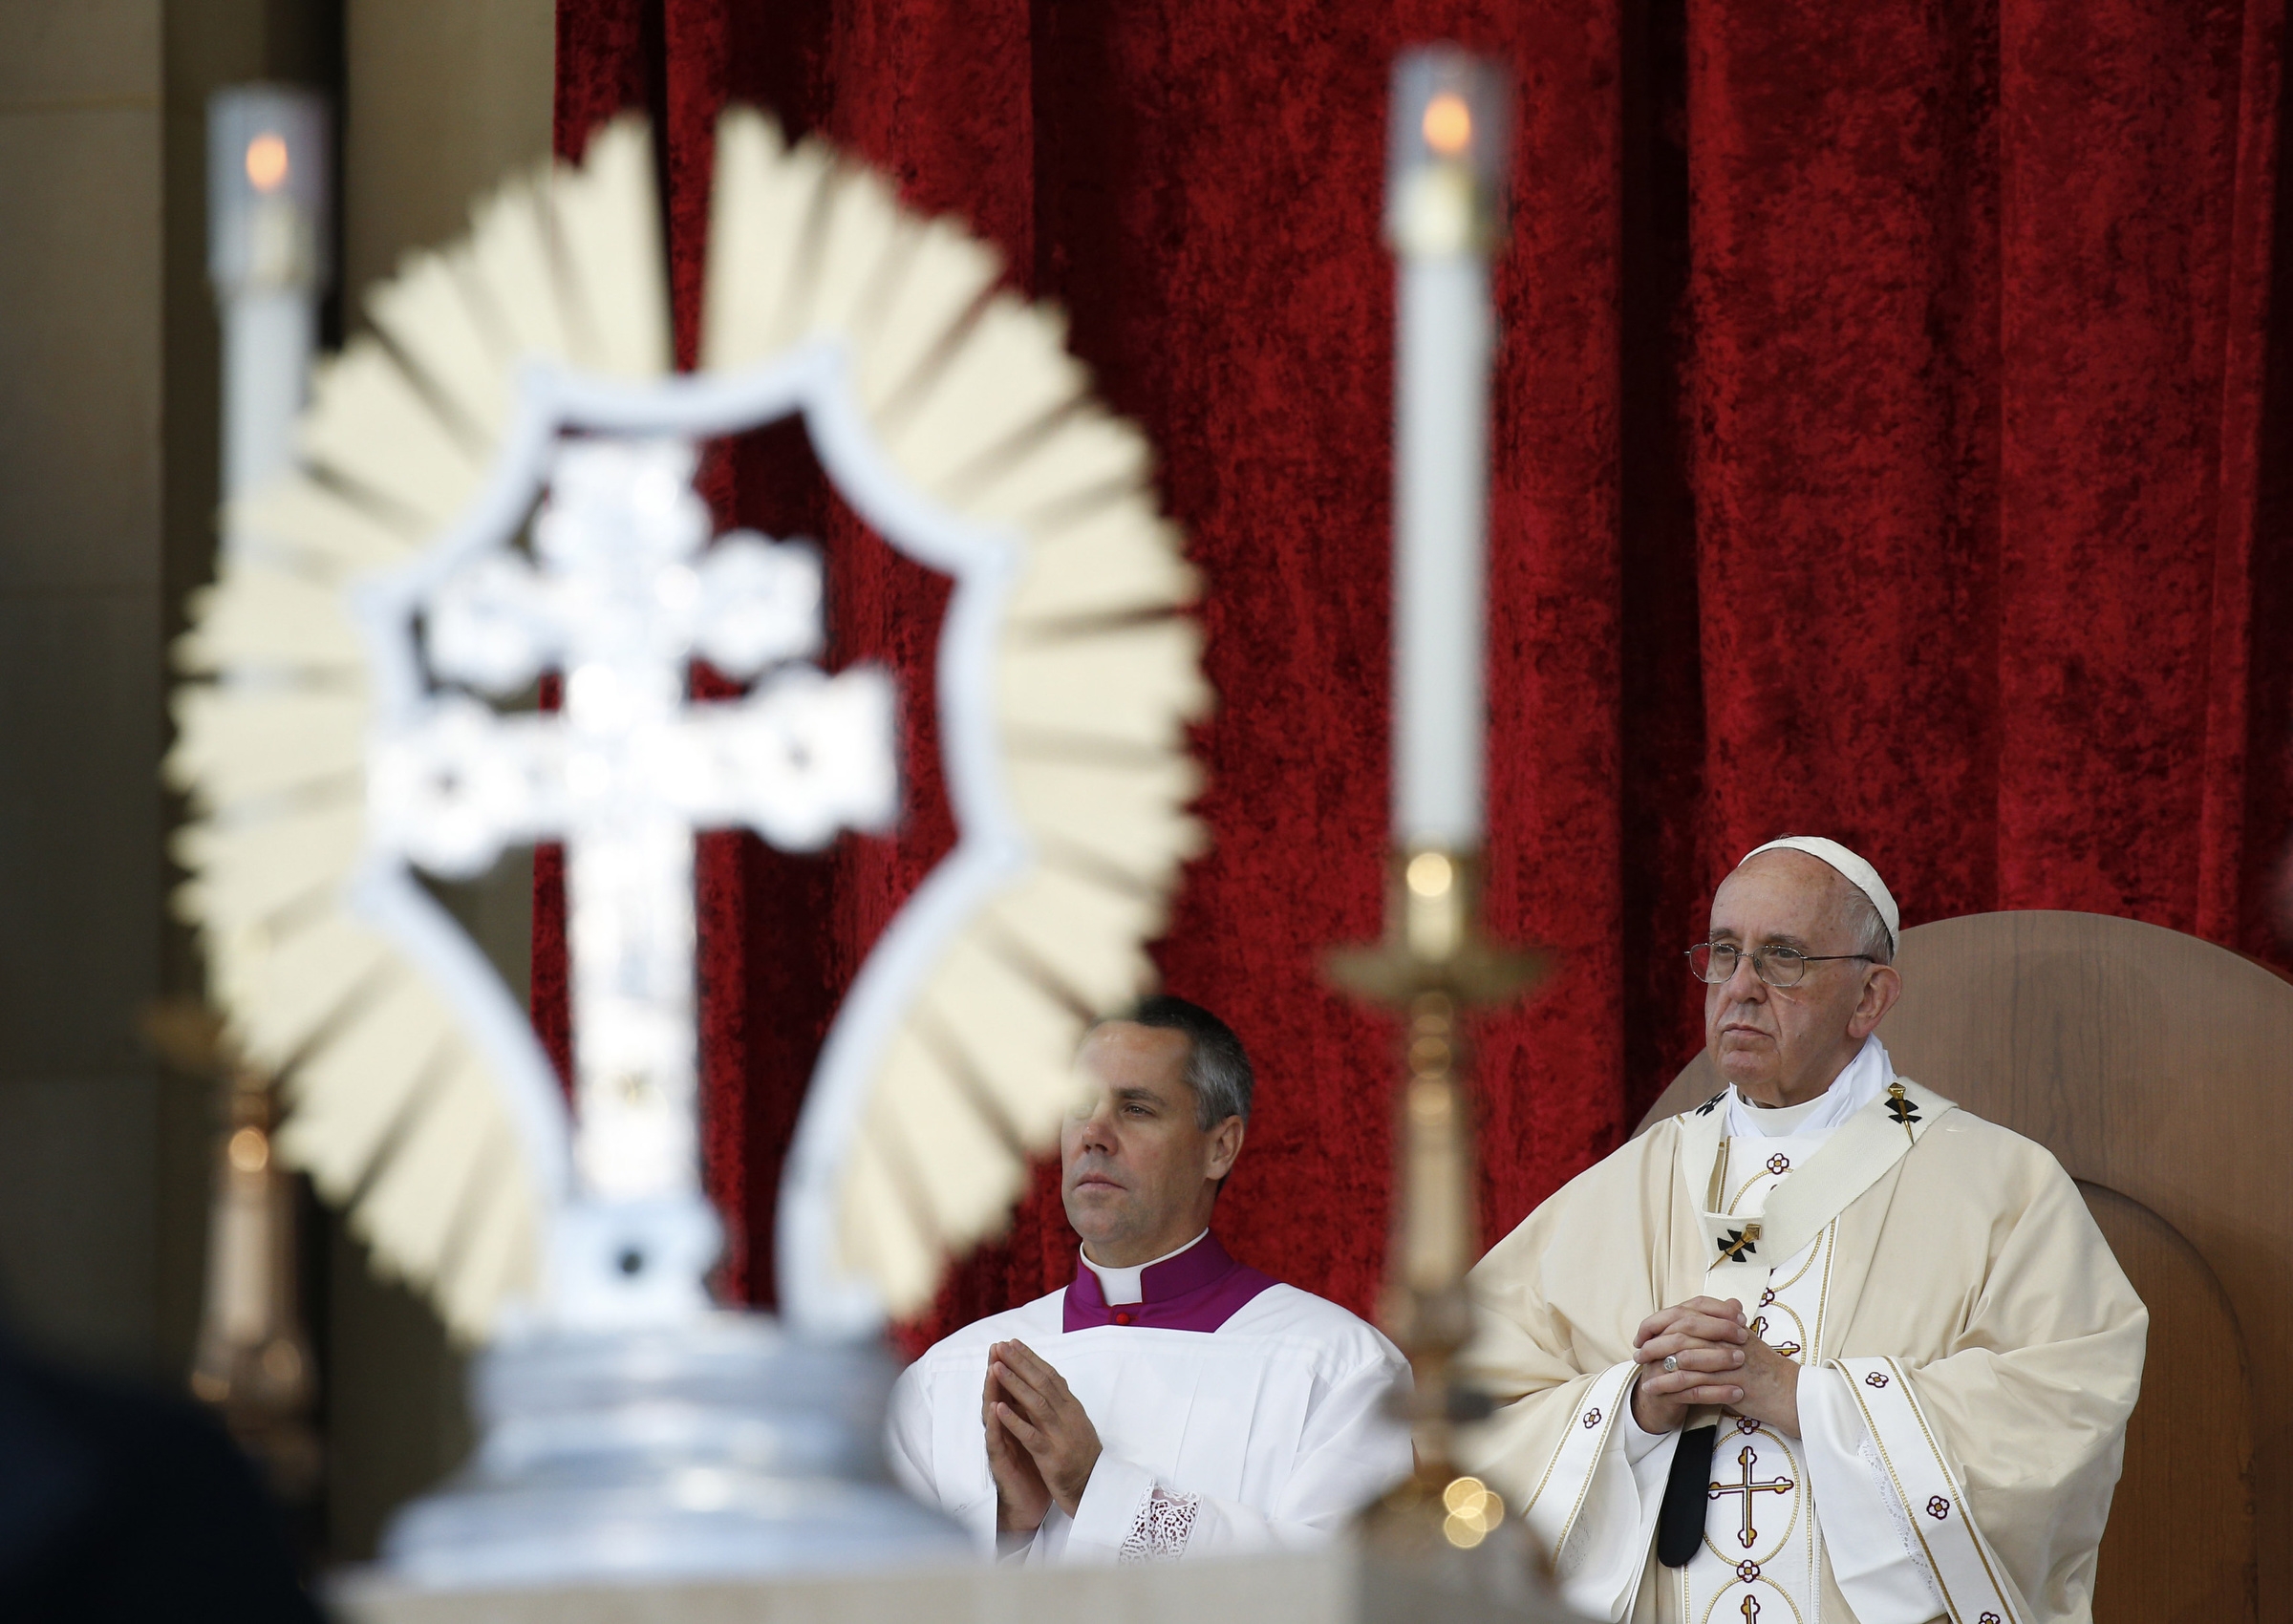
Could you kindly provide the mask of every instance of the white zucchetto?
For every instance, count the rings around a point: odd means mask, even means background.
[[[1877,911],[1888,933],[1891,948],[1899,948],[1899,910],[1891,893],[1872,865],[1839,843],[1826,838],[1795,835],[1773,840],[1746,854],[1737,866],[1762,853],[1780,848],[1796,850],[1814,857],[1835,869],[1869,899]]]

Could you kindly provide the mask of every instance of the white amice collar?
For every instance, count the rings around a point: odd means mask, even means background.
[[[1826,1139],[1860,1109],[1881,1097],[1897,1079],[1888,1053],[1875,1033],[1865,1039],[1862,1047],[1825,1093],[1795,1107],[1765,1108],[1747,1102],[1732,1085],[1727,1094],[1725,1131],[1730,1137]]]
[[[1144,1271],[1185,1253],[1211,1232],[1207,1229],[1183,1246],[1140,1265],[1128,1268],[1109,1268],[1099,1265],[1089,1258],[1086,1248],[1081,1252],[1081,1260],[1098,1279],[1104,1303],[1110,1307],[1145,1301],[1143,1280]]]

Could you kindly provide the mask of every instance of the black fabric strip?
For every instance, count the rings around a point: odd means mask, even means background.
[[[1661,1507],[1656,1539],[1659,1561],[1669,1568],[1684,1568],[1693,1558],[1702,1540],[1705,1525],[1710,1466],[1718,1433],[1718,1425],[1707,1425],[1684,1431],[1676,1446]]]

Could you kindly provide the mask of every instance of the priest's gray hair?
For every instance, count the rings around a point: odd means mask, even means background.
[[[1206,1132],[1231,1117],[1249,1118],[1254,1080],[1252,1064],[1238,1036],[1220,1018],[1202,1006],[1170,994],[1156,994],[1142,1001],[1125,1018],[1145,1027],[1184,1033],[1190,1044],[1185,1079],[1196,1096],[1198,1126]]]
[[[1894,940],[1876,906],[1861,888],[1841,877],[1838,883],[1845,893],[1843,908],[1845,918],[1857,942],[1855,951],[1879,964],[1891,964],[1895,955]]]

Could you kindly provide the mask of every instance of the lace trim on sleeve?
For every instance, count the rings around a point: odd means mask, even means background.
[[[1873,1440],[1867,1432],[1857,1442],[1857,1453],[1873,1477],[1880,1503],[1888,1514],[1904,1551],[1924,1581],[1939,1607],[1945,1606],[1942,1592],[1912,1528]]]
[[[1177,1560],[1184,1554],[1199,1510],[1200,1497],[1192,1494],[1171,1493],[1158,1483],[1143,1503],[1118,1552],[1118,1563],[1127,1565]]]

